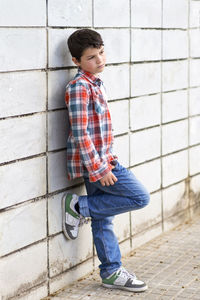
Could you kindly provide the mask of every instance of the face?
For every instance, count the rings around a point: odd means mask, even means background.
[[[73,62],[83,70],[87,72],[89,72],[94,75],[98,75],[98,73],[102,72],[104,69],[106,61],[106,58],[103,45],[99,49],[90,47],[86,49],[81,57],[80,61],[79,61],[75,58],[74,57],[72,58]]]

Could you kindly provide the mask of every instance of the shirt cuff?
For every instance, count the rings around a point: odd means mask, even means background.
[[[109,164],[106,162],[104,162],[101,166],[100,168],[93,172],[90,172],[89,175],[89,181],[91,182],[95,182],[99,180],[104,177],[107,173],[109,173],[112,169],[113,168],[111,164]]]

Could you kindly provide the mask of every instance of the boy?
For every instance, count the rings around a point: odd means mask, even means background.
[[[72,61],[79,67],[78,72],[74,79],[70,81],[66,89],[66,95],[65,99],[68,110],[70,123],[71,126],[67,143],[67,158],[68,178],[70,179],[83,176],[85,183],[88,196],[80,196],[69,194],[65,195],[63,199],[63,232],[68,239],[76,239],[78,235],[78,228],[81,218],[86,217],[91,217],[92,231],[98,257],[101,262],[100,269],[100,274],[103,286],[110,288],[118,288],[136,292],[141,292],[147,290],[147,285],[143,282],[137,279],[135,275],[130,273],[122,267],[121,260],[121,256],[117,239],[113,231],[113,226],[112,222],[114,215],[142,208],[148,204],[149,200],[149,195],[146,190],[130,171],[120,165],[112,150],[113,141],[111,119],[107,104],[105,90],[99,75],[104,69],[106,61],[103,42],[100,34],[95,31],[88,29],[81,29],[74,32],[68,39],[68,46],[72,57]]]

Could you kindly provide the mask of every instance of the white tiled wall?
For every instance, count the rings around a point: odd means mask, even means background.
[[[160,189],[161,187],[161,161],[160,159],[156,159],[142,164],[141,164],[138,166],[131,168],[132,171],[135,175],[145,186],[149,192],[153,192]]]
[[[43,200],[27,204],[5,212],[1,214],[0,224],[1,236],[0,255],[2,256],[21,248],[25,246],[33,243],[46,237],[46,202],[44,198]]]
[[[1,140],[2,146],[2,151],[0,161],[0,163],[6,162],[38,154],[42,153],[46,151],[46,118],[45,113],[41,114],[35,114],[27,117],[15,118],[10,118],[0,121],[0,129],[2,136]]]
[[[157,125],[159,125],[161,121],[161,112],[160,114],[161,108],[161,95],[159,94],[155,94],[157,95],[154,95],[139,97],[132,99],[130,103],[130,115],[131,129],[134,130],[142,129],[145,127],[149,127]]]
[[[90,224],[88,224],[80,228],[79,233],[79,238],[74,241],[72,240],[67,241],[63,234],[57,235],[50,240],[49,247],[49,254],[50,272],[50,276],[53,277],[82,262],[93,256],[93,251],[92,236],[90,228]]]
[[[161,31],[159,30],[145,29],[133,29],[132,32],[132,45],[131,52],[132,61],[136,62],[137,61],[145,61],[160,60],[161,58]]]
[[[114,152],[117,156],[121,164],[126,167],[129,167],[129,137],[127,133],[126,135],[122,135],[115,138],[114,147]]]
[[[39,156],[31,159],[20,160],[13,163],[2,165],[0,171],[1,193],[1,197],[0,208],[4,208],[32,199],[37,198],[46,194],[46,159],[43,155],[42,157]]]
[[[129,100],[123,100],[121,101],[116,101],[109,103],[109,107],[111,114],[112,124],[115,136],[116,135],[127,133],[129,130]],[[119,112],[120,110],[120,114],[119,116]]]
[[[66,82],[69,82],[74,76],[76,72],[76,69],[69,69],[65,70],[59,70],[48,72],[48,106],[49,110],[52,110],[62,108],[66,108],[65,103],[63,100],[63,96],[65,92],[66,86]]]
[[[154,128],[148,129],[136,132],[131,135],[131,141],[130,139],[131,147],[131,154],[130,152],[131,165],[137,164],[157,157],[160,156],[160,130],[159,126]]]
[[[27,0],[20,0],[16,2],[15,0],[7,0],[5,1],[1,1],[0,20],[0,26],[32,26],[36,27],[41,26],[45,26],[46,24],[46,1],[44,0],[36,0],[32,2],[31,2]]]
[[[199,29],[190,29],[190,53],[191,57],[197,57],[198,59],[199,55],[200,41]]]
[[[186,60],[182,60],[184,61],[169,61],[163,62],[163,76],[162,80],[163,84],[163,91],[169,91],[182,89],[188,87],[188,61]]]
[[[193,175],[199,173],[200,163],[200,146],[197,146],[190,148],[189,152],[190,158],[190,162],[189,160],[190,166],[190,175]]]
[[[97,27],[128,27],[130,22],[130,15],[129,0],[114,1],[112,0],[98,0],[94,1],[94,26]]]
[[[26,291],[28,285],[30,288],[40,284],[46,280],[47,272],[47,242],[41,242],[24,249],[21,251],[16,252],[0,259],[0,269],[5,271],[0,273],[0,286],[1,294],[6,296],[7,298],[15,296],[16,292],[21,293]]]
[[[189,105],[189,111],[190,115],[193,115],[200,114],[200,106],[199,104],[200,100],[199,102],[200,96],[200,88],[191,88],[189,91],[190,95],[189,100],[190,100]]]
[[[171,152],[174,152],[182,149],[187,148],[188,142],[188,121],[186,120],[182,121],[181,121],[164,125],[163,124],[162,133],[162,146],[163,154],[167,154]]]
[[[81,0],[77,2],[78,1],[68,0],[59,0],[57,1],[53,0],[49,0],[48,3],[48,24],[49,26],[64,27],[68,27],[68,26],[72,27],[81,26],[81,27],[88,26],[92,26],[92,0]]]
[[[188,38],[187,31],[177,30],[169,30],[167,31],[163,31],[163,59],[168,59],[187,58],[188,56]]]
[[[171,92],[167,92],[162,94],[162,117],[163,123],[165,123],[187,118],[188,114],[188,97],[187,90],[179,90],[177,91]],[[198,105],[199,104],[195,105],[195,112],[198,106]],[[192,100],[190,100],[192,106]],[[195,98],[195,96],[192,97]]]
[[[46,76],[45,72],[37,71],[29,72],[16,72],[0,73],[0,81],[1,99],[1,103],[0,118],[15,116],[32,113],[38,112],[45,111],[46,107]]]
[[[131,10],[132,14],[131,23],[132,27],[144,28],[160,28],[161,26],[161,10],[162,0],[149,0],[148,2],[144,0],[134,0],[136,1],[131,1]]]
[[[173,185],[163,190],[163,204],[164,208],[163,213],[164,211],[164,216],[166,219],[170,216],[176,213],[174,212],[178,212],[177,213],[182,210],[187,208],[189,203],[188,204],[189,200],[188,197],[186,195],[186,185],[184,181],[181,182],[175,185]]]
[[[191,28],[198,27],[199,27],[199,18],[200,6],[200,2],[195,0],[190,0],[190,16],[189,20],[190,20],[189,24]]]
[[[177,152],[177,153],[166,156],[163,159],[163,179],[162,177],[163,182],[163,186],[165,187],[169,185],[180,181],[188,177],[188,155],[187,150],[185,150],[183,151]]]
[[[129,39],[130,34],[129,29],[122,29],[124,28],[118,29],[114,28],[110,29],[99,29],[98,31],[101,35],[103,39],[105,46],[106,55],[107,63],[119,63],[128,62],[130,57],[130,37]]]
[[[187,28],[188,26],[188,1],[186,0],[163,0],[163,27],[166,28]]]
[[[191,118],[190,119],[190,145],[192,145],[200,143],[200,133],[199,129],[200,127],[200,116],[196,116]]]
[[[113,100],[125,98],[129,97],[130,82],[129,79],[129,64],[118,64],[120,65],[115,65],[107,66],[104,71],[102,75],[102,78],[105,84],[107,93],[109,100]]]
[[[159,63],[144,63],[140,64],[135,64],[131,65],[131,96],[137,96],[155,93],[159,93],[161,90],[161,64]]]
[[[37,300],[76,280],[96,268],[99,262],[94,255],[90,223],[80,228],[80,237],[75,241],[67,241],[62,234],[62,222],[61,200],[65,191],[71,191],[81,195],[87,194],[82,179],[68,181],[66,173],[66,143],[69,124],[64,98],[66,84],[72,79],[77,71],[67,48],[67,39],[74,30],[84,27],[94,28],[103,36],[107,58],[107,65],[102,75],[107,91],[115,138],[114,151],[117,155],[121,164],[131,169],[138,179],[144,184],[151,194],[151,204],[142,210],[117,216],[114,221],[116,235],[120,240],[123,254],[140,245],[173,226],[172,218],[181,212],[199,203],[200,181],[200,39],[199,31],[200,23],[200,0],[82,0],[78,1],[70,0],[0,0],[0,170],[0,269],[5,271],[0,273],[0,298],[7,299],[16,295],[22,300]]]
[[[190,84],[190,87],[196,87],[200,85],[200,60],[199,58],[197,59],[191,59],[190,62],[190,76],[189,80]]]
[[[21,70],[42,69],[46,67],[46,59],[47,55],[46,46],[46,33],[45,29],[41,28],[5,28],[1,28],[0,33],[0,72],[13,71],[17,70]]]

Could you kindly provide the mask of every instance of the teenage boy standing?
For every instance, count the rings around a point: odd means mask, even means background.
[[[98,257],[101,262],[100,269],[100,274],[103,286],[110,288],[118,288],[136,292],[141,292],[147,290],[147,285],[122,267],[120,250],[118,242],[113,230],[113,226],[112,221],[115,215],[134,210],[141,209],[149,203],[149,194],[143,186],[136,178],[132,172],[122,166],[118,161],[112,150],[113,140],[111,119],[106,99],[106,93],[103,83],[99,77],[99,75],[104,69],[106,61],[103,42],[100,34],[93,30],[87,29],[81,29],[74,32],[68,39],[68,45],[73,61],[78,67],[78,72],[73,80],[67,85],[65,101],[68,109],[70,124],[70,130],[67,145],[67,160],[68,178],[71,179],[83,176],[87,191],[88,196],[80,196],[73,194],[66,194],[63,199],[63,231],[67,239],[76,239],[78,235],[78,227],[82,217],[91,217],[92,231]]]

